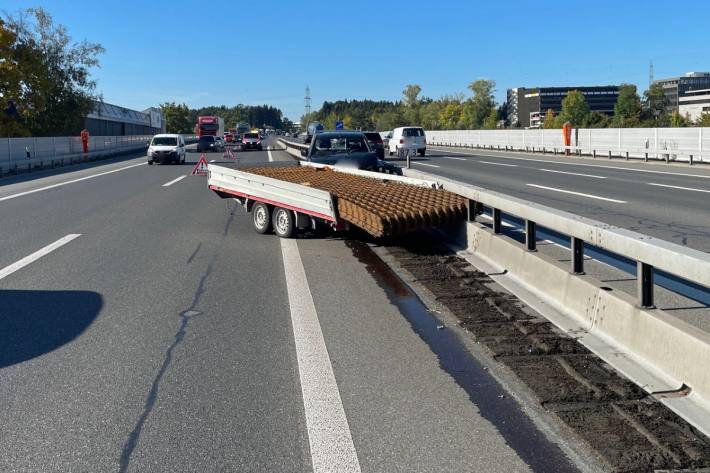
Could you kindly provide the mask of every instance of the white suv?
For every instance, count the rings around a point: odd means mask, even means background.
[[[153,137],[149,146],[147,155],[148,157],[148,164],[152,165],[155,161],[162,164],[173,163],[181,164],[185,162],[186,152],[184,138],[178,134],[158,134]]]
[[[426,137],[424,129],[420,127],[402,127],[396,128],[392,131],[392,135],[388,142],[389,154],[391,156],[399,151],[399,149],[416,149],[420,156],[424,156],[426,151]]]

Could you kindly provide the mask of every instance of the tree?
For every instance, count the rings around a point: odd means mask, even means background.
[[[160,108],[166,120],[166,129],[168,133],[188,133],[192,132],[194,126],[194,122],[190,120],[190,111],[186,104],[177,104],[174,102],[167,102],[160,105]]]
[[[462,117],[462,106],[460,102],[455,101],[451,101],[443,107],[440,113],[440,117],[441,125],[443,129],[459,129]]]
[[[74,43],[63,26],[55,24],[50,14],[42,8],[33,8],[22,11],[16,16],[6,15],[3,20],[1,46],[6,50],[0,58],[11,58],[12,66],[4,67],[0,82],[0,94],[4,98],[14,100],[24,126],[35,136],[76,134],[83,126],[84,118],[93,108],[93,101],[101,98],[95,94],[96,83],[90,76],[91,69],[99,65],[98,57],[104,50],[101,45],[85,41]]]
[[[627,84],[620,85],[619,93],[614,110],[614,116],[612,120],[613,126],[621,128],[636,127],[640,125],[642,108],[640,98],[637,93],[636,86]]]
[[[558,128],[557,126],[555,114],[553,109],[548,109],[545,114],[545,116],[543,124],[543,128],[546,129],[553,129]]]
[[[660,127],[669,126],[670,122],[670,117],[667,111],[667,99],[663,87],[659,84],[652,84],[644,94],[644,111],[643,115],[644,125],[651,127]]]
[[[587,124],[589,112],[589,107],[583,94],[577,90],[571,90],[562,101],[562,109],[557,121],[563,123],[570,122],[573,127],[581,127]]]
[[[464,104],[463,120],[466,127],[473,129],[480,129],[483,125],[484,121],[491,113],[491,109],[496,107],[493,96],[495,89],[495,80],[479,79],[469,84],[468,88],[472,91],[473,95],[471,99]]]
[[[586,126],[590,128],[606,128],[612,126],[612,119],[610,119],[608,115],[596,111],[592,111],[588,116]]]
[[[684,127],[688,126],[690,121],[688,116],[683,117],[677,110],[674,110],[670,118],[670,127]]]
[[[421,87],[417,84],[408,84],[403,91],[403,95],[406,107],[415,107],[419,104],[418,97],[421,92]]]
[[[498,118],[498,113],[495,107],[491,107],[489,114],[484,121],[483,125],[483,129],[491,130],[497,128]]]
[[[710,127],[710,113],[706,112],[705,112],[701,114],[701,115],[696,121],[696,125],[700,127]]]

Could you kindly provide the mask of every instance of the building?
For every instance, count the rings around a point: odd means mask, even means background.
[[[670,112],[679,110],[680,98],[689,91],[695,91],[705,89],[710,89],[710,72],[689,72],[682,76],[663,79],[654,80],[653,84],[660,84],[664,91],[667,102],[667,110]]]
[[[165,121],[159,108],[150,108],[142,112],[129,109],[115,105],[97,101],[93,111],[86,116],[84,126],[92,136],[149,135],[165,132]]]
[[[679,106],[678,111],[681,116],[688,116],[693,122],[699,119],[703,113],[710,113],[710,88],[707,89],[689,90],[681,94],[678,99]]]
[[[613,115],[619,92],[619,86],[610,85],[606,86],[551,87],[519,88],[507,89],[507,99],[508,119],[511,127],[538,127],[542,125],[547,110],[552,109],[557,116],[562,111],[562,101],[571,90],[578,90],[584,95],[591,111],[602,113],[608,115]]]

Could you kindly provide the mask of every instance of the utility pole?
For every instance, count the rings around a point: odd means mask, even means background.
[[[311,112],[311,98],[310,89],[308,85],[307,86],[305,90],[305,116],[307,117]]]
[[[653,83],[654,77],[653,62],[654,61],[650,60],[649,69],[649,83],[648,85],[649,89],[650,89]]]

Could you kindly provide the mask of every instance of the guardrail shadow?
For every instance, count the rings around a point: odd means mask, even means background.
[[[103,305],[103,299],[99,293],[88,291],[5,290],[0,290],[0,368],[24,362],[57,349],[75,339],[95,320]]]

